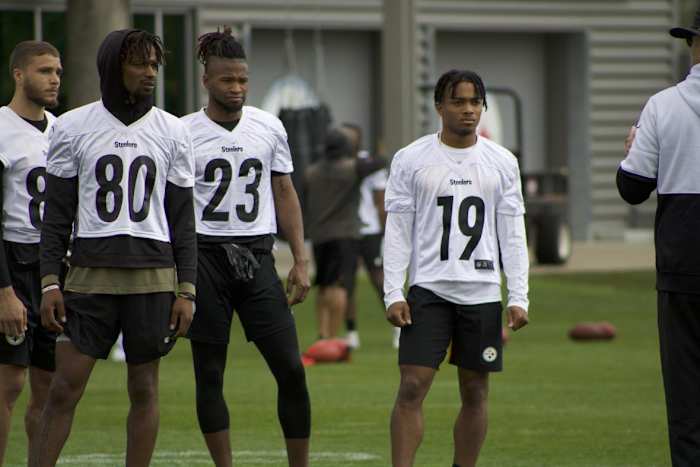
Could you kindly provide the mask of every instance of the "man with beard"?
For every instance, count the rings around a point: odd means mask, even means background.
[[[196,269],[196,245],[192,191],[194,172],[191,139],[182,121],[152,105],[158,68],[163,61],[163,45],[158,37],[148,32],[130,29],[111,32],[102,43],[97,56],[102,99],[62,115],[56,122],[51,135],[47,164],[47,186],[46,213],[41,239],[42,323],[60,334],[56,343],[57,366],[28,464],[35,467],[54,466],[69,433],[76,408],[97,359],[106,359],[119,333],[123,332],[127,366],[130,407],[127,423],[126,466],[149,466],[158,432],[158,371],[160,358],[169,352],[177,336],[185,336],[192,318]],[[61,293],[56,280],[75,220],[70,268]]]
[[[309,288],[300,204],[290,176],[293,167],[285,130],[278,118],[254,107],[244,106],[248,85],[248,67],[244,50],[228,28],[221,32],[208,33],[199,38],[197,55],[205,70],[202,81],[209,94],[208,107],[182,118],[192,133],[196,165],[195,206],[198,240],[198,281],[197,312],[189,332],[196,382],[197,415],[200,427],[216,467],[232,466],[229,432],[229,416],[223,393],[223,383],[233,310],[237,311],[248,340],[254,342],[276,379],[278,390],[278,417],[285,439],[289,465],[293,467],[307,467],[310,429],[310,406],[304,371],[301,361],[294,319],[289,306],[303,301]],[[276,272],[272,251],[278,221],[294,255],[294,264],[287,277],[287,295]]]
[[[55,365],[54,351],[55,335],[42,327],[40,317],[41,283],[39,273],[39,242],[45,189],[46,155],[49,145],[48,134],[56,117],[44,109],[56,107],[62,71],[59,53],[53,45],[39,41],[26,41],[18,44],[10,55],[10,73],[15,83],[14,95],[9,105],[0,108],[0,204],[3,210],[0,239],[0,465],[2,465],[10,428],[12,409],[24,386],[29,367],[30,396],[25,415],[25,429],[31,446],[41,412],[45,402]]]

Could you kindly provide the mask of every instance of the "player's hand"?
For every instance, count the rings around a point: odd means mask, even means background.
[[[58,289],[54,289],[46,292],[42,295],[41,306],[40,305],[42,325],[46,328],[53,332],[62,333],[64,329],[62,325],[66,323],[66,314],[62,292]]]
[[[524,309],[518,306],[511,306],[507,308],[508,327],[515,331],[525,326],[529,323],[529,319],[528,314]]]
[[[625,155],[627,155],[632,146],[633,143],[636,135],[637,128],[638,128],[636,124],[630,128],[630,129],[624,143],[624,149]]]
[[[306,260],[295,262],[287,277],[287,284],[286,289],[288,304],[291,306],[303,302],[310,288],[310,282],[307,269],[308,261]]]
[[[17,337],[23,334],[27,329],[27,314],[26,309],[22,302],[17,298],[12,287],[9,286],[4,288],[0,289],[0,333],[4,334],[11,337]]]
[[[410,308],[407,302],[403,301],[392,303],[386,311],[386,319],[393,325],[398,327],[402,327],[412,324],[411,317]]]
[[[181,297],[177,297],[172,307],[170,321],[170,331],[175,333],[173,337],[184,337],[187,333],[193,319],[194,307],[193,308],[194,302],[188,299]]]

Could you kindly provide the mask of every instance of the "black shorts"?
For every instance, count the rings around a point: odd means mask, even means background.
[[[364,266],[367,271],[381,270],[383,266],[383,258],[381,249],[382,245],[383,236],[382,232],[377,234],[363,235],[359,242],[359,256],[362,258]]]
[[[49,331],[41,325],[40,305],[41,299],[41,283],[38,259],[38,245],[23,245],[5,241],[5,250],[13,288],[17,297],[23,304],[27,310],[28,316],[28,330],[23,341],[17,345],[11,345],[5,335],[0,334],[0,364],[9,364],[24,367],[32,366],[47,371],[55,371],[55,346],[56,334]]]
[[[172,349],[175,340],[170,337],[173,333],[169,328],[171,311],[175,296],[172,292],[115,295],[107,294],[87,294],[72,292],[64,292],[67,322],[64,326],[64,333],[81,353],[99,359],[106,359],[120,332],[123,334],[123,343],[127,364],[143,364],[157,359],[165,355]],[[64,338],[59,336],[59,342]]]
[[[234,309],[238,315],[248,341],[255,341],[296,325],[281,281],[275,268],[274,258],[270,252],[254,253],[260,265],[253,279],[246,282],[235,278],[233,270],[222,247],[213,245],[198,248],[197,296],[196,311],[188,336],[193,341],[217,344],[228,344],[230,336],[230,331]]]
[[[502,307],[500,302],[471,305],[459,305],[446,301],[429,290],[416,286],[411,286],[407,299],[410,308],[412,324],[401,328],[399,355],[399,364],[423,366],[438,369],[451,343],[450,363],[461,368],[482,372],[496,372],[502,370]]]
[[[319,286],[340,286],[348,290],[352,289],[356,269],[358,245],[358,239],[347,238],[332,240],[313,245],[313,251],[316,268],[316,275],[315,284]]]

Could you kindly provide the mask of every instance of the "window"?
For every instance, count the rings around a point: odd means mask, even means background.
[[[133,15],[134,27],[156,33],[161,35],[166,49],[166,64],[162,69],[159,84],[161,88],[157,90],[156,102],[158,106],[176,115],[181,116],[194,110],[193,105],[194,88],[192,67],[194,43],[189,22],[191,18],[186,13],[172,14],[164,14],[160,12],[139,12]],[[64,81],[70,78],[70,70],[65,66],[66,42],[65,12],[39,8],[40,16],[39,31],[35,31],[35,10],[0,10],[0,73],[9,73],[9,55],[17,43],[23,40],[30,40],[40,37],[56,46],[62,56],[65,70]],[[14,90],[13,80],[2,78],[0,82],[0,105],[6,105],[11,100]],[[66,86],[62,86],[59,98],[59,107],[52,111],[58,115],[67,110]]]
[[[70,72],[66,66],[66,47],[65,24],[66,21],[64,12],[42,12],[42,39],[54,45],[58,50],[62,57],[62,63],[65,73],[62,78],[62,84],[59,94],[59,104],[57,108],[51,110],[52,113],[59,115],[68,110],[67,88],[64,84],[66,79],[70,79]]]
[[[164,107],[167,111],[181,117],[187,113],[187,81],[185,77],[188,71],[185,65],[185,57],[188,52],[188,46],[190,50],[194,45],[185,44],[186,37],[185,30],[185,17],[182,15],[164,15],[163,20],[163,40],[166,47],[169,52],[166,56],[167,63],[164,69]],[[190,75],[193,70],[189,70]]]
[[[32,11],[0,11],[0,73],[4,76],[0,80],[0,105],[7,105],[12,98],[14,91],[14,81],[9,75],[9,59],[12,51],[18,42],[34,39],[34,20]]]

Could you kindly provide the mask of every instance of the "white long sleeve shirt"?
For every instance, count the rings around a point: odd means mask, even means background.
[[[409,285],[418,285],[453,303],[460,304],[476,304],[501,301],[501,261],[507,281],[509,306],[519,306],[528,310],[528,272],[529,266],[524,221],[524,205],[521,192],[519,171],[516,158],[504,148],[482,137],[474,146],[464,149],[450,148],[439,142],[439,135],[428,135],[399,151],[393,159],[385,201],[388,214],[384,248],[385,306],[405,300],[403,290],[407,270],[409,274]]]

